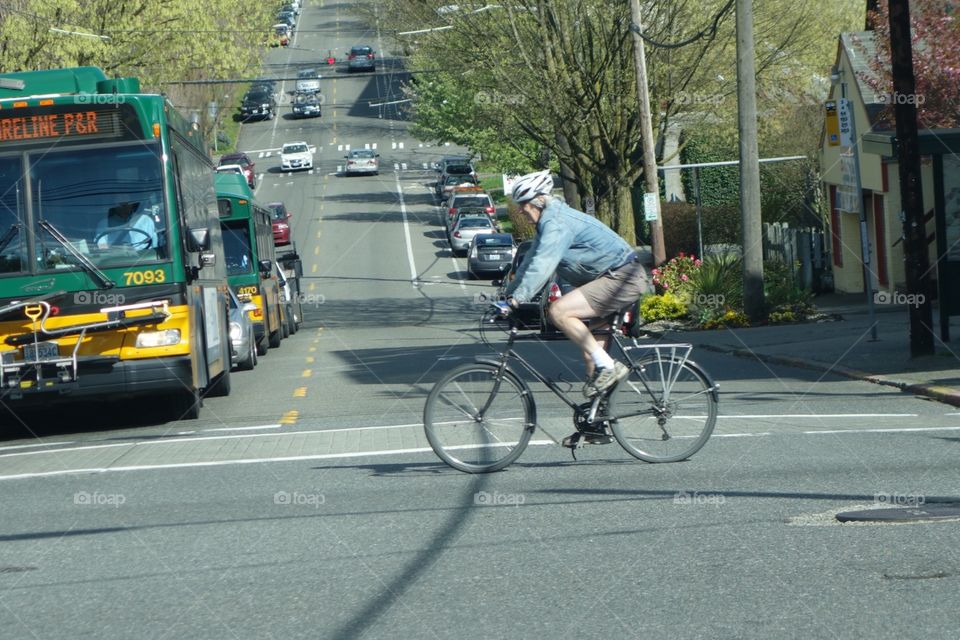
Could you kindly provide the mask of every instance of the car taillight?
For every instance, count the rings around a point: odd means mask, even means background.
[[[548,302],[553,303],[563,295],[559,287],[556,283],[551,283],[551,284],[548,296]]]
[[[489,206],[485,208],[485,211],[490,214],[491,214],[495,213],[495,209],[493,206]]]
[[[461,238],[461,234],[459,231],[455,231],[453,234],[453,236],[457,238]]]
[[[448,215],[452,216],[456,214],[457,209],[452,207],[448,209]]]
[[[374,59],[374,54],[370,53],[372,54],[367,54],[367,59]]]
[[[348,60],[352,60],[355,59],[355,54],[350,53],[348,57]]]

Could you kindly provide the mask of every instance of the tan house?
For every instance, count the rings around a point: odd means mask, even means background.
[[[894,293],[906,291],[903,245],[901,239],[903,232],[897,158],[891,154],[890,145],[863,144],[864,137],[877,138],[876,134],[894,135],[878,119],[890,98],[875,92],[863,79],[875,75],[867,62],[876,52],[873,31],[840,34],[834,78],[827,104],[845,97],[850,100],[859,148],[859,164],[866,235],[869,246],[871,283],[874,290]],[[828,118],[820,144],[823,192],[830,209],[829,224],[831,255],[835,290],[839,292],[864,292],[864,265],[859,214],[857,210],[854,183],[854,157],[850,149],[838,144]],[[929,211],[926,228],[930,242],[930,265],[936,264],[933,164],[930,157],[924,157],[922,165],[923,201],[925,210]]]

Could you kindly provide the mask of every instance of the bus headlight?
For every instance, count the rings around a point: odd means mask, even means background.
[[[164,331],[144,332],[138,334],[135,344],[136,348],[144,348],[170,346],[177,345],[180,341],[180,329],[169,329]]]

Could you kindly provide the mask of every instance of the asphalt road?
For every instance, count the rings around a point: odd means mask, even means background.
[[[955,462],[960,436],[955,409],[867,383],[704,352],[694,356],[721,384],[721,413],[715,436],[691,461],[669,465],[643,465],[614,445],[583,449],[577,462],[558,445],[533,445],[504,473],[472,477],[447,469],[428,449],[420,424],[424,398],[434,380],[457,362],[488,351],[477,339],[478,296],[490,283],[466,281],[464,259],[451,257],[423,165],[448,151],[413,139],[399,105],[371,106],[398,99],[401,75],[390,59],[394,45],[348,3],[323,2],[305,7],[293,48],[270,51],[265,75],[292,77],[297,67],[356,44],[373,44],[387,65],[376,75],[325,73],[323,118],[244,124],[241,147],[256,152],[260,201],[284,200],[293,214],[294,237],[304,261],[305,324],[251,372],[234,375],[232,396],[207,400],[200,420],[164,423],[148,403],[80,407],[69,413],[8,416],[0,445],[0,638],[891,638],[954,637],[960,621],[954,605],[960,564],[956,521],[893,525],[839,525],[835,512],[877,506],[919,506],[960,494]],[[566,343],[530,343],[522,348],[544,371],[579,385],[581,361]],[[318,149],[316,170],[290,175],[276,171],[281,143],[304,139]],[[340,174],[345,148],[369,145],[381,152],[381,175],[347,178]],[[537,398],[545,441],[572,431],[566,407],[542,389]]]

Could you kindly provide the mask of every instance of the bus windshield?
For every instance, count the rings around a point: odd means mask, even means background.
[[[24,230],[29,221],[33,226],[35,269],[29,268],[25,233],[17,233],[0,252],[0,273],[42,271],[78,267],[78,260],[39,223],[44,220],[62,233],[73,247],[97,267],[116,267],[168,259],[167,235],[161,162],[156,144],[138,144],[78,149],[46,149],[26,154],[26,171],[20,156],[0,158],[0,241],[13,224]],[[25,198],[24,175],[29,175],[29,199]]]
[[[243,275],[253,273],[253,260],[248,227],[249,221],[245,220],[227,222],[222,224],[222,235],[228,276]]]

